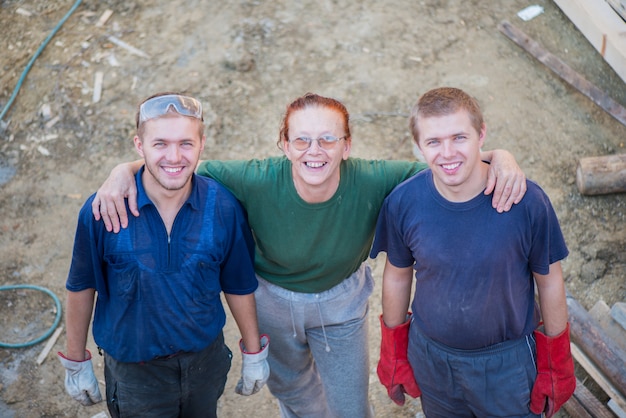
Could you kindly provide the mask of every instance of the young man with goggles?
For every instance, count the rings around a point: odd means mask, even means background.
[[[254,294],[258,284],[254,271],[254,243],[245,213],[236,199],[222,186],[213,180],[195,175],[194,171],[205,145],[202,105],[197,99],[177,94],[161,93],[143,101],[137,114],[137,133],[134,139],[135,149],[145,162],[135,177],[140,216],[133,219],[122,233],[107,232],[103,221],[95,221],[90,210],[94,196],[90,197],[80,211],[71,266],[66,284],[68,292],[66,306],[67,351],[58,355],[66,371],[65,385],[68,393],[83,405],[91,405],[102,400],[86,343],[95,300],[93,319],[93,335],[98,348],[104,352],[107,405],[111,416],[216,417],[218,398],[222,395],[231,363],[232,353],[224,342],[223,332],[226,316],[220,297],[222,291],[242,335],[239,345],[243,356],[242,376],[236,388],[237,393],[248,395],[255,393],[264,385],[269,375],[267,360],[269,337],[259,335]]]

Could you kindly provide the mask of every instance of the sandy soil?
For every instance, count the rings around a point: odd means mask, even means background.
[[[466,89],[481,101],[489,127],[486,147],[512,150],[528,177],[540,183],[550,196],[561,221],[571,254],[563,264],[569,291],[588,309],[601,298],[609,305],[626,299],[625,195],[582,197],[575,187],[575,169],[579,158],[623,152],[626,128],[515,45],[497,30],[497,24],[506,18],[622,104],[626,104],[626,86],[551,0],[536,1],[546,12],[525,23],[515,13],[532,3],[518,0],[503,2],[420,0],[226,1],[109,0],[82,3],[36,60],[4,122],[9,125],[0,131],[0,286],[26,283],[47,287],[63,301],[77,211],[117,162],[135,158],[131,145],[135,104],[147,95],[160,90],[185,90],[205,102],[208,142],[204,157],[221,159],[263,157],[280,153],[275,145],[281,115],[286,104],[308,90],[342,99],[352,113],[353,155],[367,158],[414,159],[407,124],[407,112],[421,92],[436,86],[451,85]],[[15,349],[0,349],[0,417],[90,417],[107,409],[103,404],[83,409],[64,393],[62,368],[53,355],[66,345],[63,333],[42,365],[35,362],[44,344]],[[0,105],[4,106],[34,52],[72,6],[74,1],[8,0],[0,1]],[[53,300],[34,291],[0,292],[0,341],[14,343],[28,341],[44,332],[55,318]],[[415,417],[421,411],[417,400],[401,408],[390,403],[374,372],[379,350],[380,275],[383,267],[380,258],[372,261],[379,284],[371,300],[370,329],[371,371],[371,400],[379,417]],[[277,416],[276,404],[267,390],[247,399],[233,393],[240,365],[236,356],[221,407],[221,417]],[[93,103],[93,87],[97,72],[104,73],[101,100]],[[234,347],[238,338],[231,319],[226,328],[228,344]],[[138,55],[110,40],[112,35],[146,54]],[[109,8],[114,14],[100,27],[96,22]],[[96,371],[102,379],[102,360],[96,356]]]

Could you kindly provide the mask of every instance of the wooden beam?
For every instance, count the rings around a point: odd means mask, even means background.
[[[626,20],[626,0],[606,0],[609,5],[624,19]]]
[[[610,381],[599,368],[575,343],[571,343],[571,349],[572,355],[576,362],[582,366],[589,375],[608,396],[615,401],[620,408],[626,407],[626,400],[619,391]]]
[[[610,97],[600,89],[591,83],[571,68],[561,60],[546,50],[539,44],[509,22],[505,20],[498,25],[499,30],[517,44],[575,88],[586,96],[620,122],[626,126],[626,109]]]
[[[594,418],[589,413],[583,404],[576,398],[575,394],[563,405],[562,409],[566,411],[570,417],[575,418]],[[577,381],[576,391],[580,387],[578,386],[583,384]]]
[[[600,402],[580,380],[576,379],[576,387],[573,396],[563,405],[563,409],[565,409],[572,418],[614,418],[614,416],[608,408]]]
[[[579,346],[593,361],[619,394],[622,399],[619,403],[621,407],[626,407],[626,400],[623,400],[626,393],[626,352],[619,347],[613,340],[609,338],[601,327],[581,305],[568,293],[567,295],[568,317],[570,324],[570,331],[572,342]],[[610,394],[611,397],[617,397]]]
[[[619,15],[606,1],[598,0],[555,0],[555,2],[565,14],[621,78],[626,83],[626,24]]]

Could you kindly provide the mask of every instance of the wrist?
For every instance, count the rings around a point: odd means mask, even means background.
[[[380,315],[381,325],[385,328],[391,330],[410,324],[411,312],[407,312],[406,314],[402,315],[389,315],[388,320],[385,320],[384,314]]]
[[[269,336],[266,334],[262,334],[259,339],[254,339],[253,341],[249,346],[244,343],[243,339],[240,340],[240,349],[242,353],[250,355],[257,354],[261,352],[266,348],[269,343]]]
[[[57,352],[58,356],[66,360],[77,363],[85,362],[86,361],[91,360],[92,356],[89,350],[86,349],[82,351],[82,355],[77,353],[81,353],[79,352],[75,352],[68,350],[67,355],[66,355],[61,352]]]

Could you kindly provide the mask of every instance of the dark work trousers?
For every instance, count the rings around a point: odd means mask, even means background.
[[[536,375],[536,353],[535,342],[532,335],[480,349],[470,350],[455,349],[439,343],[425,336],[413,321],[410,330],[408,357],[422,393],[421,399],[423,411],[427,418],[485,418],[498,417],[521,418],[541,417],[531,413],[529,408],[531,391]]]
[[[220,333],[214,342],[202,351],[197,353],[185,353],[141,363],[120,363],[105,353],[105,373],[107,406],[112,418],[144,417],[157,418],[175,418],[217,417],[217,401],[223,392],[231,364],[232,354],[224,342],[224,334]]]

